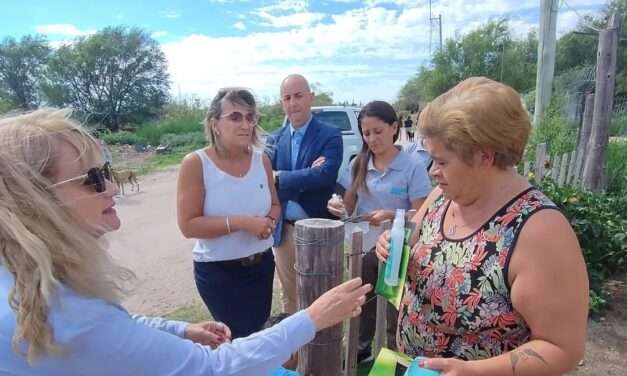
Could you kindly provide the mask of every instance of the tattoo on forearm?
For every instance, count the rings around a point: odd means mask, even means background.
[[[539,354],[532,349],[528,348],[523,349],[515,350],[510,353],[510,359],[512,367],[512,371],[515,376],[516,372],[516,368],[520,360],[525,360],[531,358],[535,358],[539,360],[545,364],[548,365],[545,359]]]

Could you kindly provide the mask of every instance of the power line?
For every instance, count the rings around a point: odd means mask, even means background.
[[[597,32],[601,32],[602,30],[596,27],[590,23],[586,21],[586,18],[579,13],[576,9],[570,6],[566,0],[562,0],[562,4],[564,5],[570,10],[575,13],[581,23],[585,26]]]

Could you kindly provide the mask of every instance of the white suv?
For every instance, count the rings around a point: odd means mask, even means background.
[[[343,154],[342,163],[340,169],[340,173],[345,169],[347,169],[350,161],[360,152],[363,142],[358,129],[357,119],[361,109],[359,107],[337,106],[320,106],[312,108],[312,112],[318,120],[329,125],[337,127],[342,131],[343,147]],[[283,124],[285,127],[287,119],[285,118]]]

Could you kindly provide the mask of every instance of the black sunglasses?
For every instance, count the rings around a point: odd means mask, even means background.
[[[50,188],[55,187],[66,183],[82,179],[84,178],[83,185],[92,185],[97,193],[102,193],[106,191],[106,180],[112,182],[112,170],[109,162],[107,162],[101,167],[94,167],[89,169],[86,174],[81,175],[76,177],[59,182],[48,187]]]

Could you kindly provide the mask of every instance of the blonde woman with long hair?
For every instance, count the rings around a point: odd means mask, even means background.
[[[300,346],[311,340],[317,331],[359,314],[369,286],[361,286],[361,280],[352,280],[329,291],[307,308],[267,330],[230,343],[230,331],[226,325],[213,322],[195,324],[129,315],[119,304],[134,273],[114,263],[100,237],[121,227],[113,199],[116,190],[110,180],[110,172],[97,142],[69,116],[66,110],[43,109],[31,113],[9,117],[0,121],[0,374],[7,375],[262,375],[279,366]]]

